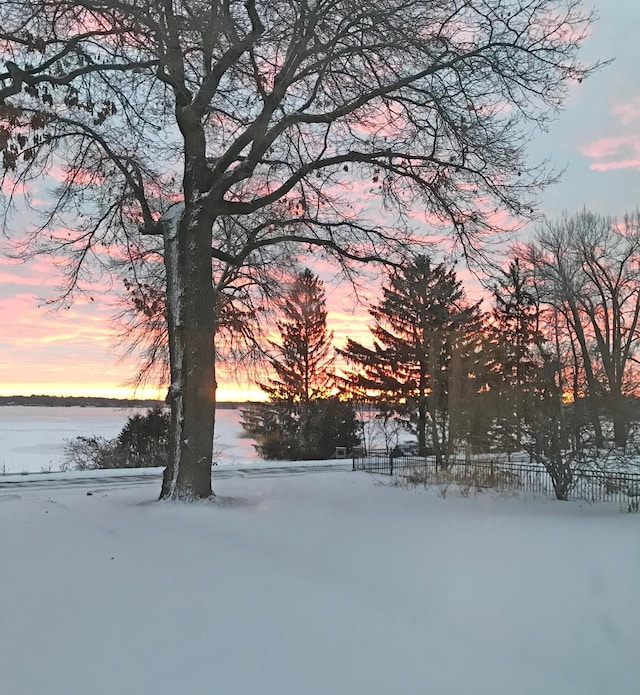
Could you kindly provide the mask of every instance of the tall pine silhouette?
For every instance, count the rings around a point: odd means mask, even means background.
[[[369,310],[376,323],[371,329],[374,344],[370,348],[350,339],[344,349],[338,352],[355,368],[346,377],[346,388],[357,398],[369,399],[392,408],[398,413],[409,417],[416,435],[419,452],[433,451],[440,461],[449,436],[449,397],[452,384],[459,384],[455,391],[462,393],[460,381],[467,376],[465,369],[467,337],[476,330],[480,314],[478,305],[469,305],[465,300],[464,292],[452,269],[443,264],[434,265],[428,256],[418,256],[409,266],[391,272],[380,303]]]
[[[497,277],[491,288],[493,298],[492,323],[489,337],[491,358],[488,394],[493,402],[490,409],[495,417],[496,435],[507,450],[518,449],[522,442],[523,424],[532,417],[531,410],[532,385],[536,380],[541,361],[543,337],[539,329],[540,306],[516,257]]]
[[[352,405],[330,395],[334,386],[332,333],[327,330],[326,321],[327,316],[325,292],[322,281],[307,268],[298,275],[286,293],[280,307],[283,318],[276,323],[281,340],[271,342],[272,354],[270,361],[274,376],[266,382],[258,384],[269,396],[270,402],[254,404],[243,411],[243,427],[256,438],[258,451],[267,459],[322,459],[331,457],[339,446],[349,450],[359,442],[358,425]]]
[[[332,366],[333,362],[332,333],[327,330],[326,321],[327,316],[325,291],[321,280],[306,268],[296,278],[283,299],[281,309],[284,318],[276,322],[281,341],[271,341],[273,354],[270,360],[275,376],[259,386],[268,394],[271,401],[281,401],[295,403],[305,403],[326,397],[330,394],[333,378]]]

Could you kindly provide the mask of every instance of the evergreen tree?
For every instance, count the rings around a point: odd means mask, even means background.
[[[306,403],[329,395],[334,377],[331,368],[333,363],[332,346],[333,334],[327,330],[326,321],[327,316],[325,291],[321,280],[307,268],[296,277],[283,299],[281,307],[284,318],[276,323],[280,334],[280,342],[270,342],[276,354],[269,360],[276,375],[265,384],[259,384],[272,401],[282,401],[294,403]]]
[[[330,396],[334,383],[332,337],[326,326],[326,300],[322,281],[307,268],[296,277],[283,299],[281,307],[284,318],[276,323],[280,336],[280,342],[270,342],[274,353],[270,361],[275,376],[260,386],[268,395],[271,402],[252,405],[243,412],[243,427],[258,441],[257,448],[263,457],[269,459],[328,459],[338,446],[349,449],[359,443],[358,425],[352,405]]]
[[[522,443],[523,426],[531,417],[533,383],[540,368],[540,357],[543,338],[539,328],[540,306],[528,283],[517,257],[496,279],[491,289],[493,297],[492,323],[488,337],[489,367],[488,384],[491,403],[488,409],[495,415],[494,426],[502,446],[508,449],[518,448]]]
[[[444,264],[433,265],[428,256],[418,256],[409,266],[391,272],[387,285],[383,287],[383,297],[378,305],[369,310],[376,324],[371,329],[374,345],[370,348],[350,339],[344,350],[338,351],[356,368],[345,376],[346,389],[355,396],[393,407],[398,414],[407,417],[417,436],[418,449],[424,453],[431,447],[440,461],[447,445],[454,443],[449,437],[449,400],[452,372],[452,356],[458,395],[462,396],[464,390],[459,386],[468,376],[467,362],[472,358],[474,340],[469,339],[477,333],[480,316],[479,305],[469,305],[465,300],[464,291],[453,270]]]
[[[137,414],[130,416],[117,438],[117,450],[121,452],[129,467],[154,466],[165,465],[169,444],[169,433],[170,421],[168,411],[159,407],[148,410],[145,414]]]

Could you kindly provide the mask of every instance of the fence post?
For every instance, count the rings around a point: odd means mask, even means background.
[[[390,471],[390,475],[393,475],[393,463],[394,457],[393,452],[390,452],[389,457],[389,463]]]

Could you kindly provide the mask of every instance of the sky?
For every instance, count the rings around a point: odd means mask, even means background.
[[[564,171],[561,181],[540,197],[540,210],[553,218],[564,210],[574,212],[586,207],[598,213],[619,216],[640,206],[640,43],[637,38],[640,27],[640,0],[601,0],[595,5],[600,18],[593,26],[580,56],[586,62],[609,59],[614,61],[573,89],[563,111],[546,132],[535,136],[531,148],[532,160],[549,159],[553,166]],[[135,362],[123,359],[117,344],[117,333],[113,323],[114,301],[111,294],[95,292],[94,301],[80,299],[71,308],[55,312],[46,306],[44,299],[55,295],[61,277],[50,259],[40,258],[26,264],[20,264],[0,254],[0,395],[28,394],[131,396],[130,380],[135,373]],[[328,301],[328,323],[338,346],[344,345],[347,336],[366,341],[368,316],[364,307],[355,301],[350,285],[344,284],[326,286]],[[243,400],[260,396],[259,390],[240,375],[229,373],[221,373],[218,400]],[[151,387],[138,395],[164,397],[164,391]],[[478,289],[469,286],[471,296]]]

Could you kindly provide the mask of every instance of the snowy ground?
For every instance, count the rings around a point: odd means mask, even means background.
[[[163,695],[212,693],[229,695],[636,695],[640,692],[640,518],[611,506],[501,497],[489,492],[465,500],[451,491],[443,499],[436,490],[401,490],[365,474],[347,471],[238,473],[214,481],[218,502],[187,505],[156,502],[158,480],[119,486],[117,478],[55,488],[43,484],[0,488],[0,544],[2,600],[0,615],[0,693],[11,695]]]

